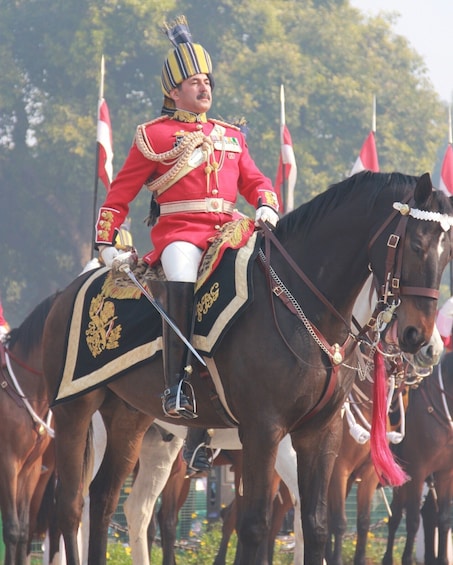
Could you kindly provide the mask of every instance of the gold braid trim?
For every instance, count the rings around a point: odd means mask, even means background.
[[[200,146],[204,145],[203,150],[206,154],[206,162],[210,153],[210,149],[213,143],[210,137],[206,136],[202,131],[196,131],[186,135],[182,138],[181,142],[170,150],[160,154],[156,154],[146,134],[146,126],[149,124],[138,125],[136,133],[135,141],[139,150],[147,159],[167,165],[172,167],[166,173],[146,185],[151,192],[157,192],[160,194],[172,185],[174,181],[187,164],[195,149]]]
[[[223,121],[216,119],[210,118],[209,121],[222,126],[237,130],[237,131],[241,131],[240,127],[237,126],[228,122]]]

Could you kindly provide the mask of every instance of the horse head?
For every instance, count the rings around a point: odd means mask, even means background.
[[[397,344],[403,352],[414,354],[429,342],[434,329],[441,276],[452,255],[451,227],[453,223],[453,210],[451,200],[432,186],[430,175],[426,173],[417,179],[412,193],[405,196],[402,202],[393,202],[393,207],[396,212],[390,223],[378,234],[388,238],[384,273],[381,299],[385,304],[394,309],[395,321],[389,327],[386,338],[390,342]]]

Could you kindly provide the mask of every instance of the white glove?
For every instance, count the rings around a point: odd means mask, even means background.
[[[102,262],[103,262],[105,266],[111,268],[114,260],[119,254],[119,252],[114,246],[100,245],[98,246],[99,256]]]
[[[0,326],[0,340],[1,342],[5,342],[7,336],[9,332],[8,328],[4,326]]]
[[[258,227],[258,220],[271,224],[275,228],[279,220],[278,213],[272,208],[268,206],[264,205],[256,209],[255,223]]]

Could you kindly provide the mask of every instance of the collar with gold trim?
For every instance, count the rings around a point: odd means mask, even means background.
[[[207,123],[207,118],[206,113],[198,114],[191,112],[183,110],[179,110],[177,109],[174,113],[171,119],[187,123],[193,123],[200,122]]]

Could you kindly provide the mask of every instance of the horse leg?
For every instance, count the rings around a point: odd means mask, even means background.
[[[370,462],[366,473],[363,473],[357,489],[357,540],[354,558],[354,565],[365,565],[366,561],[366,550],[368,535],[370,527],[370,522],[371,508],[373,496],[379,483],[373,466]]]
[[[329,532],[326,550],[326,558],[328,565],[342,565],[342,552],[343,540],[347,527],[347,520],[345,508],[345,504],[347,493],[347,488],[349,469],[341,469],[338,467],[334,467],[329,487],[328,502],[328,520]]]
[[[449,565],[448,546],[448,538],[450,534],[451,522],[450,514],[451,504],[451,500],[453,495],[451,481],[451,471],[447,471],[445,472],[437,473],[435,479],[437,495],[438,513],[438,540],[437,565]],[[432,565],[427,563],[425,559],[425,565]]]
[[[432,488],[430,488],[427,493],[421,510],[421,514],[423,523],[424,545],[424,559],[426,565],[432,565],[436,563],[435,535],[438,522],[437,507]]]
[[[107,433],[107,443],[105,453],[99,470],[90,486],[90,528],[88,554],[88,565],[105,565],[110,520],[117,506],[122,485],[127,477],[132,471],[138,459],[143,437],[153,420],[151,416],[131,409],[121,400],[111,394],[99,409],[103,418]]]
[[[416,536],[420,522],[420,504],[422,496],[422,492],[424,481],[424,477],[413,477],[411,481],[407,483],[406,517],[406,542],[402,557],[402,565],[413,565],[413,555]]]
[[[402,487],[393,489],[393,493],[391,505],[391,514],[388,521],[388,532],[386,549],[382,561],[382,565],[393,565],[393,550],[395,539],[395,535],[402,518],[407,485],[403,485]]]
[[[183,444],[183,440],[174,436],[171,441],[164,441],[158,428],[152,425],[145,434],[142,444],[139,459],[139,469],[130,493],[123,506],[128,526],[132,560],[136,563],[144,564],[149,562],[149,551],[147,531],[154,509],[156,501],[166,484],[171,472],[172,466]]]
[[[187,498],[190,487],[190,479],[185,477],[186,473],[186,465],[181,456],[179,456],[174,463],[173,471],[162,492],[161,497],[161,506],[158,513],[158,521],[161,533],[162,555],[162,565],[175,565],[175,553],[174,549],[176,540],[176,531],[179,511]]]
[[[56,466],[58,470],[58,480],[56,488],[56,507],[57,521],[65,542],[66,557],[67,565],[81,565],[78,550],[77,536],[82,514],[83,496],[84,463],[91,420],[93,414],[98,409],[104,398],[104,391],[95,391],[67,403],[59,404],[53,408],[55,423],[55,444]]]
[[[16,565],[26,565],[28,552],[30,527],[30,507],[33,493],[37,486],[41,472],[41,465],[42,457],[40,456],[24,468],[20,475],[18,485],[18,506],[19,528],[19,536],[17,541],[16,554]]]
[[[328,489],[336,457],[340,447],[343,429],[339,410],[327,428],[316,434],[312,428],[303,432],[295,432],[291,434],[293,445],[297,453],[299,489],[301,502],[301,513],[304,535],[304,565],[322,565],[328,536],[327,510],[328,506]]]
[[[51,500],[48,493],[52,490],[52,500],[55,486],[50,482],[55,480],[54,470],[55,466],[54,445],[52,441],[45,451],[41,463],[41,470],[38,482],[33,494],[30,504],[29,537],[27,553],[30,554],[33,537],[37,535],[43,538],[48,529],[50,516],[49,512]]]
[[[271,524],[269,534],[269,540],[268,557],[269,563],[273,562],[275,540],[281,528],[285,515],[293,506],[293,502],[287,486],[282,482],[279,476],[275,474],[274,492],[275,491],[272,510]]]
[[[16,498],[17,488],[17,477],[14,465],[9,468],[2,467],[0,474],[0,505],[2,518],[3,534],[3,539],[5,547],[5,556],[4,565],[15,565],[17,540],[19,536],[19,518],[17,512]]]
[[[237,515],[237,503],[236,498],[233,498],[230,504],[221,510],[222,526],[222,536],[218,551],[213,565],[225,565],[227,552],[228,548],[228,544],[235,527]]]
[[[296,564],[303,563],[304,547],[304,542],[302,528],[300,505],[300,499],[297,472],[297,456],[291,442],[291,438],[288,433],[282,440],[279,445],[275,465],[275,469],[283,481],[294,498],[294,535],[295,539],[294,556],[294,561]]]
[[[266,424],[261,421],[259,430],[254,435],[245,424],[241,438],[243,445],[243,459],[242,474],[244,487],[243,506],[240,519],[240,525],[238,529],[241,555],[239,565],[268,565],[268,540],[273,498],[273,485],[275,473],[275,463],[278,447],[281,437],[273,436],[270,431],[266,432]],[[261,437],[261,441],[256,441],[257,437]],[[256,469],[260,469],[260,473],[256,474]]]

